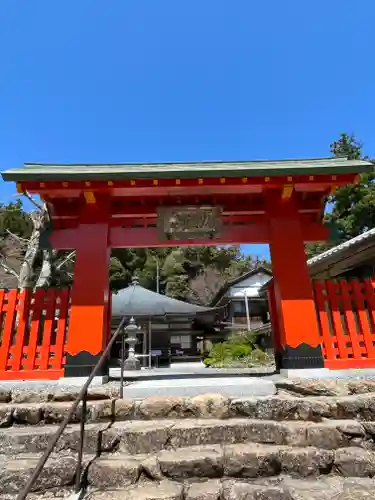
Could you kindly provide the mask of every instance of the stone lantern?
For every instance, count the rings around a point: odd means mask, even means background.
[[[124,363],[123,368],[125,370],[140,370],[141,368],[140,362],[135,356],[135,345],[138,343],[137,334],[142,329],[136,323],[133,317],[132,317],[127,325],[124,329],[124,336],[126,337],[123,341],[129,345],[128,356]]]

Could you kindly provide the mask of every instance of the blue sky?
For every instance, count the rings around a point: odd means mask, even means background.
[[[106,162],[269,159],[328,156],[330,143],[343,131],[354,132],[365,145],[365,153],[374,153],[375,69],[373,31],[375,4],[374,0],[359,0],[356,5],[350,0],[257,0],[53,0],[2,0],[0,4],[0,56],[2,72],[0,82],[0,169],[16,167],[28,162]],[[14,185],[1,183],[1,202],[9,201],[15,193]],[[267,247],[249,246],[245,251],[267,256]]]

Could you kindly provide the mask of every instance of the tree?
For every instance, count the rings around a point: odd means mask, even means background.
[[[330,242],[307,245],[307,252],[308,258],[318,254],[329,248],[358,235],[375,226],[375,193],[374,172],[359,175],[359,183],[337,188],[335,192],[326,201],[332,206],[332,210],[327,212],[324,217],[324,222],[332,227]],[[333,142],[330,147],[332,155],[336,157],[344,156],[350,159],[360,159],[362,156],[362,151],[363,145],[357,140],[355,136],[342,133],[337,141]]]

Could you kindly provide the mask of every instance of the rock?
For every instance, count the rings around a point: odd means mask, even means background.
[[[221,485],[220,481],[216,480],[210,480],[200,483],[192,483],[189,487],[185,496],[185,500],[219,500],[221,497]]]
[[[106,447],[111,446],[118,441],[117,449],[122,452],[132,454],[153,453],[164,449],[169,438],[168,430],[172,427],[173,422],[152,422],[133,421],[129,422],[117,422],[109,429],[103,432],[103,443],[106,443]]]
[[[198,418],[211,418],[224,419],[229,417],[229,399],[219,394],[204,394],[191,398],[188,402],[188,408],[191,413]]]
[[[144,459],[140,457],[141,463],[141,472],[143,472],[146,476],[147,477],[154,481],[159,481],[163,479],[162,473],[161,472],[159,463],[156,456],[154,455],[147,455]]]
[[[236,481],[225,481],[223,484],[223,498],[226,500],[292,500],[288,492],[284,492],[281,487],[269,485],[259,485],[248,483],[244,483]]]
[[[110,421],[114,420],[114,406],[115,402],[111,400],[102,400],[100,401],[90,401],[87,403],[86,420],[87,422],[91,422]]]
[[[114,409],[115,419],[116,421],[123,420],[128,420],[132,418],[133,418],[134,412],[134,401],[130,399],[117,399],[114,403]]]
[[[72,404],[71,402],[51,402],[43,405],[43,411],[45,423],[50,424],[54,424],[62,422],[71,410]],[[79,406],[73,414],[70,420],[71,423],[76,423],[80,421],[81,415],[81,407]]]
[[[285,420],[303,420],[320,421],[324,418],[335,418],[336,411],[335,408],[335,401],[330,398],[321,399],[315,398],[284,398],[270,397],[256,400],[252,398],[243,398],[231,401],[230,410],[232,416],[245,416],[265,420],[274,420],[278,421]]]
[[[198,419],[190,420],[175,421],[173,427],[171,426],[168,433],[170,444],[175,448],[208,444],[217,444],[226,441],[227,429],[225,421],[217,420]]]
[[[239,419],[225,421],[226,428],[225,437],[225,442],[230,443],[252,442],[268,444],[284,444],[288,433],[286,426],[279,422],[261,420],[247,419]],[[219,444],[220,440],[217,441]]]
[[[71,483],[74,477],[76,466],[76,458],[71,456],[64,456],[60,454],[49,459],[45,465],[39,477],[33,487],[31,491],[44,491],[51,488],[65,486]],[[37,464],[39,458],[32,455],[24,455],[15,459],[7,458],[5,462],[1,464],[2,468],[2,472],[0,476],[0,491],[3,493],[19,493]]]
[[[364,394],[371,393],[375,392],[375,380],[365,380],[361,379],[363,380],[355,380],[348,382],[347,386],[350,394]]]
[[[11,401],[16,404],[20,404],[41,403],[51,401],[53,397],[53,392],[50,390],[43,389],[45,390],[21,389],[18,388],[11,391]]]
[[[349,445],[349,439],[338,429],[334,421],[332,423],[327,421],[323,423],[316,423],[312,425],[305,425],[305,430],[306,434],[305,441],[305,446],[309,446],[319,448],[332,450],[340,447]],[[298,445],[303,446],[302,442]]]
[[[25,404],[21,405],[13,405],[13,418],[17,424],[24,424],[35,425],[42,421],[43,415],[42,407],[36,404]]]
[[[339,474],[346,477],[371,477],[375,475],[375,453],[361,448],[350,447],[352,448],[342,448],[336,451],[334,463],[334,471]]]
[[[299,380],[284,380],[275,382],[277,388],[289,391],[289,392],[306,396],[341,396],[348,395],[349,391],[346,382],[341,380],[309,380],[301,379]]]
[[[62,387],[56,389],[53,395],[52,400],[58,402],[63,402],[74,401],[77,397],[79,393],[79,389],[74,389],[70,387]],[[87,394],[87,401],[97,401],[111,399],[112,395],[111,391],[104,387],[89,387]]]
[[[286,447],[279,450],[279,458],[281,466],[281,472],[293,476],[301,477],[316,476],[320,474],[326,474],[331,470],[334,459],[334,453],[328,450],[323,450],[310,447],[306,448],[300,448]]]
[[[136,402],[135,409],[135,417],[147,420],[166,418],[176,418],[185,416],[185,399],[181,397],[162,397],[154,396],[156,397],[147,398],[141,401]]]
[[[9,427],[12,423],[13,418],[13,414],[14,408],[10,405],[4,404],[0,404],[0,428],[7,427]]]
[[[143,484],[127,488],[125,491],[120,489],[113,489],[110,493],[103,491],[89,491],[89,496],[90,500],[181,500],[183,492],[183,485],[174,483],[169,481],[161,481],[159,484]]]
[[[0,403],[7,403],[11,401],[11,391],[8,389],[4,387],[0,387]]]
[[[91,463],[88,469],[88,474],[87,478],[89,485],[102,488],[105,487],[121,487],[133,484],[137,481],[140,473],[140,462],[133,458],[120,455],[111,455],[113,456],[103,458],[102,456]]]
[[[355,479],[349,479],[331,476],[326,477],[322,476],[313,480],[309,479],[300,479],[284,478],[280,483],[280,487],[291,496],[287,498],[294,500],[349,500],[358,499],[362,500],[366,499],[370,500],[371,496],[368,496],[375,484],[373,480],[357,478]]]
[[[48,442],[52,435],[56,432],[56,428],[51,426],[37,426],[31,430],[29,426],[23,427],[19,427],[15,426],[11,428],[0,430],[0,454],[10,455],[20,453],[38,453],[44,450],[47,446]]]
[[[223,455],[220,446],[211,446],[209,447],[199,447],[181,448],[175,451],[163,451],[158,455],[158,459],[161,471],[166,476],[170,478],[176,478],[180,479],[192,477],[201,477],[210,478],[221,477],[223,474]]]
[[[236,444],[232,445],[228,445],[224,447],[224,476],[253,478],[260,476],[271,476],[279,473],[280,466],[277,448],[265,445],[251,444]]]

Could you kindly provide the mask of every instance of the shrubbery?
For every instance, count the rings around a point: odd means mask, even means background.
[[[248,334],[234,334],[226,341],[219,343],[213,345],[208,355],[204,360],[205,365],[209,367],[222,368],[249,367],[262,364],[262,365],[271,364],[270,356],[259,348],[257,344],[257,338],[254,334],[250,333]]]

